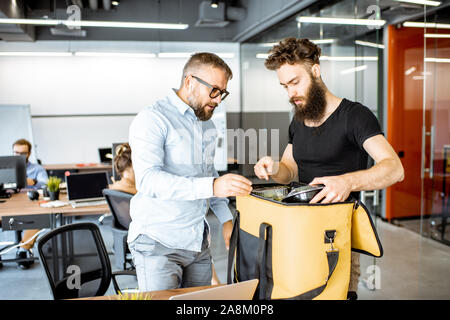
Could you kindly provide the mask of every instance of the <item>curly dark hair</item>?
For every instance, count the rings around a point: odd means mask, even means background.
[[[299,39],[292,37],[281,40],[278,44],[274,45],[269,52],[269,56],[265,61],[266,68],[270,70],[276,70],[286,63],[292,65],[296,63],[301,63],[306,64],[310,67],[315,64],[319,64],[319,60],[321,53],[321,49],[315,44],[308,39]]]

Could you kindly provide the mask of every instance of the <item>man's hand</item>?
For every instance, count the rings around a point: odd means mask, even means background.
[[[242,176],[235,174],[226,174],[214,180],[213,189],[214,196],[218,197],[241,196],[248,195],[252,190],[252,185],[251,181]]]
[[[270,176],[274,174],[278,171],[278,167],[276,162],[269,156],[265,156],[258,161],[254,167],[254,171],[256,176],[260,179],[262,179],[269,180]]]
[[[225,243],[226,249],[229,250],[230,240],[232,232],[233,226],[232,220],[229,220],[223,224],[223,235]]]
[[[324,177],[316,178],[309,184],[312,185],[322,184],[326,186],[309,202],[312,203],[332,203],[344,201],[348,198],[352,190],[351,188],[351,184],[345,176],[330,176],[328,177]]]
[[[27,178],[27,185],[29,186],[33,186],[37,183],[36,182],[34,179],[28,178]]]

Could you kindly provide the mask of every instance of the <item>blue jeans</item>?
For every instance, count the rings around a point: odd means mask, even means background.
[[[172,289],[183,287],[205,286],[211,284],[212,272],[212,264],[208,238],[208,227],[205,227],[205,231],[203,236],[202,251],[200,252],[178,249],[172,249],[165,246],[159,242],[147,236],[142,234],[129,244],[129,248],[135,265],[139,287],[139,291],[154,291]]]

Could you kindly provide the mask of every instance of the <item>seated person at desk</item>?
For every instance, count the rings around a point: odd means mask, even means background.
[[[132,167],[131,153],[131,149],[128,143],[120,145],[116,148],[116,155],[114,158],[114,168],[121,178],[119,181],[115,181],[112,177],[113,184],[108,187],[111,189],[116,190],[132,194],[136,194],[137,192],[135,185],[135,178],[134,171]],[[212,285],[221,284],[218,278],[213,263],[212,266],[212,274],[213,274],[211,283]]]
[[[48,180],[48,176],[46,170],[40,165],[29,161],[30,153],[31,155],[32,146],[30,142],[24,139],[21,139],[16,141],[13,145],[13,151],[14,155],[24,156],[26,159],[27,186],[27,188],[37,189],[41,188],[46,184]]]
[[[14,155],[24,156],[26,160],[27,188],[38,189],[42,187],[46,184],[48,180],[48,176],[46,171],[41,165],[30,162],[29,159],[31,153],[32,147],[31,143],[25,139],[21,139],[14,142],[13,147],[13,151]],[[31,249],[36,241],[36,238],[21,246],[16,253],[16,258],[29,258],[33,256]],[[24,230],[22,239],[21,243],[25,243],[35,235],[39,230],[37,229],[32,229],[28,230]],[[27,269],[35,262],[31,261],[26,262],[18,262],[18,266],[22,269]]]
[[[121,191],[132,194],[136,194],[137,192],[135,185],[135,177],[134,172],[132,167],[131,156],[131,149],[128,143],[119,145],[116,149],[116,154],[114,158],[114,167],[116,171],[121,177],[119,181],[114,181],[114,178],[112,176],[113,184],[108,187],[111,189]]]

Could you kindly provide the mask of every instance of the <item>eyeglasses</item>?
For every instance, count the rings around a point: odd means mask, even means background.
[[[229,94],[229,93],[226,89],[222,90],[218,88],[214,87],[208,83],[201,79],[193,75],[192,76],[192,77],[202,84],[210,88],[211,88],[211,93],[210,91],[209,97],[213,99],[219,96],[221,96],[221,100],[223,101]]]
[[[14,155],[25,156],[29,155],[28,154],[28,152],[18,152],[14,151]]]

